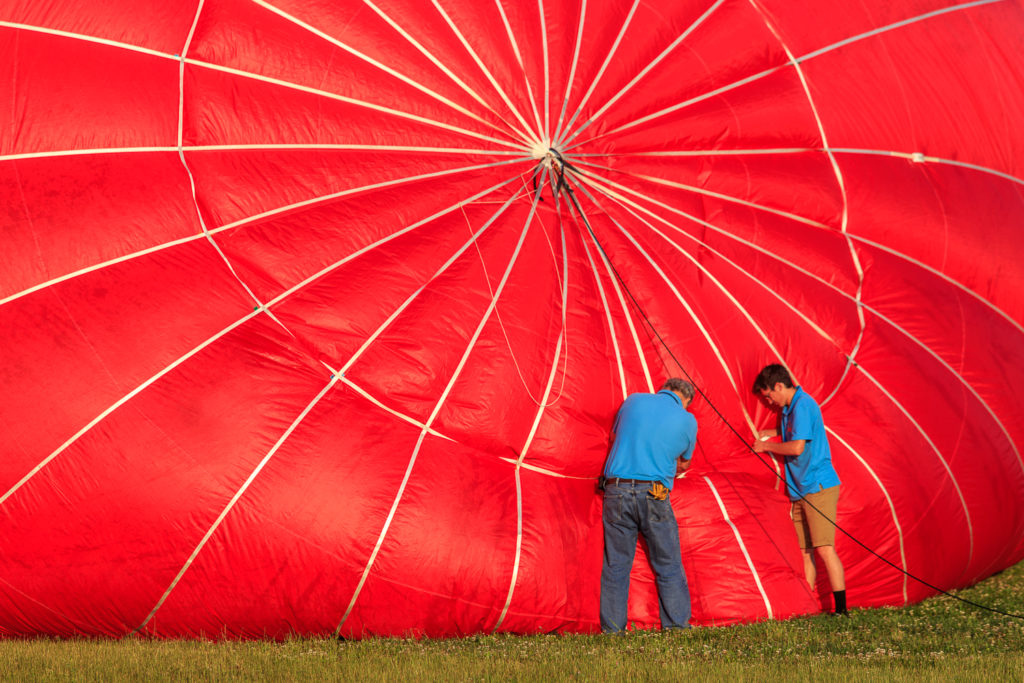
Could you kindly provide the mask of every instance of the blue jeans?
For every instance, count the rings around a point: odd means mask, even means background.
[[[661,624],[663,629],[688,627],[691,614],[690,596],[682,563],[677,522],[669,499],[657,500],[648,493],[651,484],[610,483],[606,486],[603,502],[604,560],[601,577],[600,620],[602,631],[608,633],[624,630],[627,625],[627,604],[631,570],[636,549],[638,532],[643,535],[647,543],[649,561],[655,573],[658,591]]]

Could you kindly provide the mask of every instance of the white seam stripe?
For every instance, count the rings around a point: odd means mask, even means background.
[[[196,546],[166,590],[143,621],[131,633],[136,633],[143,629],[165,602],[171,593],[191,566],[198,555],[245,492],[275,454],[312,409],[335,384],[339,377],[334,375],[308,405],[303,410],[249,475],[242,485],[235,493]]]
[[[743,555],[759,592],[763,600],[767,613],[769,619],[773,618],[773,612],[771,604],[749,553],[737,527],[731,519],[725,506],[716,488],[708,476],[702,477],[708,485],[719,507],[723,517],[732,530],[738,545]]]

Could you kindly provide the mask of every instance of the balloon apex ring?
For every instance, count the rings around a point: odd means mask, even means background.
[[[531,146],[530,151],[533,159],[540,160],[545,158],[549,153],[552,148],[550,146],[550,141],[546,140],[536,140]]]

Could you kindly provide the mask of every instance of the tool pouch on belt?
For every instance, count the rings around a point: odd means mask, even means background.
[[[655,500],[663,500],[669,495],[669,489],[659,482],[653,482],[652,487],[647,491]]]

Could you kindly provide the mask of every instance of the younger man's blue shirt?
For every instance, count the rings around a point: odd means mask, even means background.
[[[797,500],[802,496],[839,485],[840,481],[832,464],[830,449],[820,409],[816,401],[803,391],[802,387],[798,387],[789,405],[783,408],[781,423],[782,441],[805,440],[804,452],[798,457],[785,457],[787,492],[791,500]]]
[[[672,489],[676,472],[676,459],[682,457],[688,461],[692,456],[696,441],[697,425],[695,417],[684,409],[680,398],[671,390],[663,390],[655,394],[643,393],[630,394],[620,408],[614,426],[615,437],[604,471],[605,477],[658,481]]]

